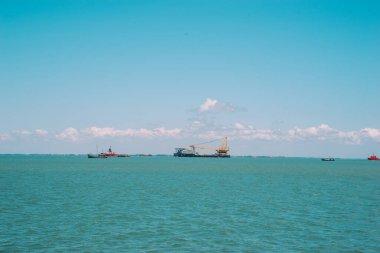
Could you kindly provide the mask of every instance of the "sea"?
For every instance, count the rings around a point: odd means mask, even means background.
[[[178,158],[170,156],[159,156],[98,159],[89,159],[83,155],[0,155],[0,252],[380,252],[380,161],[370,161],[363,159],[338,159],[334,162],[324,162],[315,158],[261,157],[203,158]]]

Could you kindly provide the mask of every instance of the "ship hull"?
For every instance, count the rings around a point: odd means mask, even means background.
[[[323,158],[320,160],[325,161],[335,161],[335,159],[333,158]]]
[[[101,153],[107,157],[115,157],[118,155],[115,153]]]
[[[117,157],[130,157],[130,155],[126,154],[118,154]]]
[[[380,159],[379,157],[378,157],[374,154],[370,156],[366,159],[370,160],[379,161]]]
[[[88,154],[88,158],[106,158],[108,157],[102,154]]]

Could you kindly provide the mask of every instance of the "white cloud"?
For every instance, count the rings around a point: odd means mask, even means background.
[[[79,131],[74,128],[70,127],[68,128],[67,128],[60,133],[55,135],[55,137],[59,140],[66,140],[75,142],[79,140],[80,135]]]
[[[235,123],[234,125],[229,127],[225,126],[224,127],[220,126],[219,127],[213,126],[213,129],[208,129],[207,131],[207,126],[199,130],[193,131],[187,134],[189,136],[195,136],[202,139],[216,139],[221,138],[227,136],[231,139],[239,140],[264,140],[269,141],[276,140],[280,140],[281,136],[275,131],[267,129],[256,129],[252,126],[246,126],[240,123]]]
[[[362,139],[359,131],[340,131],[336,130],[336,139],[346,144],[360,144],[362,141]]]
[[[373,141],[380,142],[380,129],[372,128],[364,128],[360,130],[344,131],[333,128],[326,124],[304,128],[296,127],[286,130],[258,129],[252,126],[237,122],[228,126],[219,124],[209,119],[201,119],[197,118],[191,122],[187,128],[168,128],[162,127],[150,129],[144,128],[137,128],[117,129],[110,127],[103,128],[94,126],[79,131],[72,127],[66,128],[61,132],[54,135],[49,135],[49,132],[43,129],[37,129],[33,131],[23,130],[17,130],[13,131],[9,134],[0,134],[0,141],[7,141],[22,138],[43,138],[47,140],[51,137],[64,141],[71,141],[75,142],[84,137],[89,138],[123,137],[154,138],[188,138],[215,139],[227,136],[231,139],[240,140],[282,141],[290,142],[295,141],[318,141],[335,142],[345,144],[360,144],[366,141]]]
[[[227,111],[232,112],[237,110],[237,106],[227,103],[219,102],[218,100],[214,99],[207,98],[205,102],[199,106],[199,112],[216,112]]]
[[[36,129],[35,132],[36,135],[41,136],[47,136],[48,135],[48,131],[43,129]]]
[[[167,129],[163,127],[159,128],[151,129],[139,128],[141,129],[130,129],[120,130],[109,127],[102,128],[96,127],[91,127],[82,131],[87,135],[95,137],[115,137],[119,136],[120,137],[124,136],[133,137],[141,137],[145,138],[162,137],[179,137],[182,131],[180,128]]]
[[[321,124],[320,126],[314,127],[303,128],[293,127],[295,128],[289,130],[288,133],[290,139],[297,139],[316,138],[324,138],[332,133],[336,132],[338,132],[325,124]]]
[[[300,128],[296,127],[288,131],[288,136],[286,137],[288,140],[292,140],[296,139],[301,140],[314,139],[324,141],[324,140],[331,141],[335,141],[342,142],[346,144],[360,144],[362,141],[362,137],[366,137],[364,133],[370,133],[374,136],[376,136],[376,129],[372,129],[371,131],[359,130],[361,131],[343,131],[332,128],[324,123],[319,126],[315,127],[304,128]]]
[[[380,141],[380,129],[369,128],[365,128],[360,131],[362,134],[363,135],[368,138],[372,139],[376,141]]]
[[[201,105],[200,106],[199,111],[202,112],[212,111],[214,109],[218,102],[217,100],[212,100],[214,99],[207,98],[205,102]]]
[[[106,127],[106,128],[91,127],[84,130],[83,129],[83,133],[87,134],[91,136],[98,137],[115,136],[119,135],[120,131],[113,128]]]
[[[268,140],[266,141],[275,140],[279,140],[280,138],[278,134],[275,131],[267,129],[256,129],[252,126],[246,126],[240,123],[234,123],[234,128],[231,132],[231,136],[232,136],[237,139],[254,140]]]
[[[276,141],[286,141],[291,142],[296,140],[301,141],[315,140],[318,141],[329,141],[347,144],[360,144],[365,138],[380,142],[380,129],[367,128],[357,131],[343,131],[335,129],[326,124],[322,124],[318,126],[303,128],[295,127],[286,131],[267,129],[257,129],[252,126],[236,122],[233,126],[224,128],[221,127],[207,130],[206,127],[188,134],[190,136],[196,136],[203,139],[220,138],[224,136],[228,136],[232,139],[241,140],[253,140]],[[197,121],[197,125],[201,125],[201,123]]]

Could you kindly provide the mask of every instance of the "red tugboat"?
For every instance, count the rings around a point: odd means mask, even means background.
[[[380,160],[380,158],[373,154],[374,155],[369,156],[368,159],[369,160]]]
[[[100,158],[117,157],[130,157],[130,155],[128,154],[118,154],[113,152],[111,148],[111,145],[108,150],[108,152],[104,152],[100,153],[97,152],[96,154],[88,154],[88,158]]]
[[[104,155],[106,157],[130,157],[130,155],[126,154],[118,154],[112,151],[111,146],[110,147],[108,150],[108,152],[101,153],[101,155]]]
[[[103,155],[107,157],[115,157],[118,155],[116,153],[112,152],[111,145],[108,150],[108,152],[100,153]]]

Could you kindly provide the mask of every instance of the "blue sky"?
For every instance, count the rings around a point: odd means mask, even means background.
[[[0,114],[0,153],[83,153],[94,151],[96,144],[104,149],[111,144],[117,151],[127,153],[171,153],[173,148],[214,139],[226,135],[230,137],[231,155],[266,155],[364,157],[373,152],[380,154],[380,99],[380,1],[195,1],[4,1],[0,3]]]

